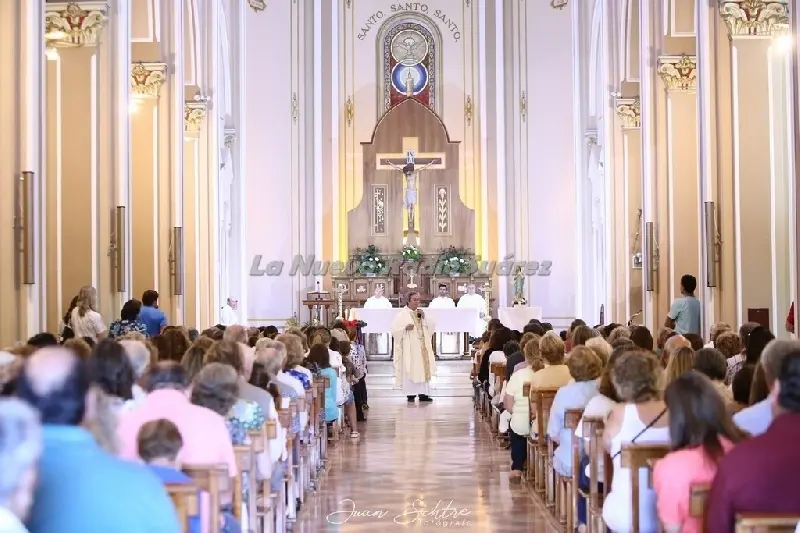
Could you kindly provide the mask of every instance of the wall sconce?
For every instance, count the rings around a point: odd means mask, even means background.
[[[173,227],[172,230],[170,261],[170,272],[172,279],[172,295],[183,295],[184,290],[183,267],[183,244],[182,227]]]
[[[115,212],[115,230],[116,240],[114,249],[115,267],[115,275],[117,292],[126,292],[126,253],[127,249],[126,242],[126,206],[117,206]]]
[[[17,223],[21,264],[21,284],[31,285],[35,284],[34,253],[34,219],[33,212],[34,182],[35,176],[32,171],[22,171],[18,182],[19,212],[17,218]]]
[[[713,201],[704,202],[705,232],[706,262],[706,283],[707,287],[717,287],[717,271],[716,267],[717,259],[717,232],[716,227],[715,204]]]
[[[645,237],[644,241],[646,262],[645,263],[645,270],[644,274],[645,288],[646,292],[654,292],[654,272],[656,269],[656,259],[654,227],[654,222],[645,222]]]

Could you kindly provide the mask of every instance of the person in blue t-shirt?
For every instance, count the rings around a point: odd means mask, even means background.
[[[142,306],[138,316],[138,320],[146,325],[148,336],[152,337],[161,334],[168,323],[166,315],[163,311],[158,308],[159,293],[154,290],[148,290],[143,293],[142,300]]]
[[[189,485],[193,483],[192,479],[180,470],[177,460],[178,455],[183,445],[183,440],[180,432],[174,423],[166,419],[159,419],[144,424],[139,431],[137,440],[139,455],[157,477],[165,484],[185,484]],[[201,529],[200,516],[194,516],[190,518],[189,533],[200,533]],[[198,503],[200,500],[200,494],[198,490]]]

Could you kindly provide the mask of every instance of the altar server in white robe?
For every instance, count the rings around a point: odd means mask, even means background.
[[[368,355],[383,354],[389,354],[389,333],[369,333],[367,336],[367,342],[366,351]],[[391,302],[384,294],[384,285],[378,284],[375,288],[373,296],[369,297],[364,304],[364,309],[388,309],[392,308]]]
[[[474,338],[480,337],[486,329],[486,312],[487,306],[486,301],[482,295],[476,294],[476,288],[474,282],[467,285],[467,293],[461,296],[457,305],[458,308],[471,308],[478,309],[478,317],[469,332],[470,336]]]
[[[420,402],[429,402],[433,400],[429,397],[431,377],[435,374],[436,368],[431,342],[434,325],[425,315],[424,311],[419,309],[420,295],[415,292],[409,292],[407,306],[400,310],[392,323],[392,334],[394,341],[394,366],[396,387],[402,387],[409,402],[413,402],[418,395]]]
[[[437,339],[436,343],[439,356],[443,353],[450,354],[458,354],[460,351],[460,345],[458,337],[458,333],[450,332],[446,333],[439,333],[435,334]],[[455,303],[448,293],[447,284],[441,283],[438,287],[438,296],[432,299],[428,307],[435,309],[452,309],[456,307]]]

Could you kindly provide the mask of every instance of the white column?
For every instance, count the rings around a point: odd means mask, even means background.
[[[113,61],[111,65],[112,87],[112,123],[114,139],[113,165],[114,169],[114,194],[116,205],[126,207],[125,236],[117,236],[117,243],[126,245],[124,270],[125,274],[123,292],[115,285],[117,305],[114,311],[119,311],[130,296],[132,259],[131,224],[135,221],[130,210],[130,178],[131,174],[130,155],[131,144],[130,135],[130,115],[129,111],[131,78],[131,22],[130,15],[131,5],[128,0],[117,0],[111,8],[111,17],[108,34],[111,40]]]
[[[248,139],[246,124],[248,119],[245,106],[247,86],[245,76],[247,48],[246,43],[246,15],[249,8],[247,1],[230,2],[233,7],[232,16],[235,21],[231,39],[233,52],[234,78],[232,85],[235,89],[232,96],[234,121],[237,127],[237,138],[232,148],[231,156],[236,172],[234,189],[231,200],[231,216],[235,218],[236,235],[232,236],[235,245],[230,248],[238,255],[231,263],[238,266],[238,271],[234,278],[236,285],[230,284],[230,291],[237,293],[239,300],[238,315],[242,323],[246,325],[248,318],[248,277],[251,258],[247,256],[247,218],[246,214],[247,196],[246,186],[247,169],[244,155],[246,151]],[[227,295],[221,295],[220,307]],[[220,311],[216,308],[215,313]]]
[[[313,221],[313,247],[316,260],[330,259],[332,258],[323,258],[323,226],[322,222],[323,204],[323,116],[323,71],[322,67],[323,59],[323,45],[322,26],[323,0],[313,0],[313,107],[313,211],[310,215]],[[321,285],[324,276],[315,276],[313,280],[314,286]],[[331,42],[326,44],[331,48],[335,49]]]
[[[40,1],[30,1],[21,3],[19,31],[21,35],[19,80],[20,84],[20,141],[21,147],[20,170],[34,172],[36,178],[34,196],[32,201],[35,225],[32,229],[34,233],[34,268],[35,284],[26,286],[23,296],[27,301],[26,334],[30,336],[45,329],[46,325],[46,277],[45,273],[46,253],[44,242],[44,233],[46,225],[44,195],[45,172],[44,157],[44,140],[43,127],[45,114],[44,81],[44,3]]]
[[[208,320],[210,325],[218,323],[217,315],[222,306],[217,288],[218,271],[220,218],[221,213],[217,203],[220,175],[220,156],[224,141],[223,108],[225,104],[222,98],[216,97],[210,104],[207,111],[205,132],[206,137],[207,187],[201,208],[207,207],[210,212],[197,216],[206,231],[201,233],[207,235],[208,261],[200,270],[202,288],[198,298],[200,304],[208,308],[201,310],[201,316]],[[206,7],[207,18],[205,47],[206,51],[203,90],[204,95],[220,95],[221,67],[220,26],[224,20],[221,14],[222,6],[221,2],[209,2]]]
[[[184,84],[184,33],[183,0],[169,0],[161,5],[165,7],[167,21],[165,45],[170,64],[169,95],[170,129],[170,169],[172,209],[171,213],[172,227],[183,227],[183,170],[184,134],[185,129],[184,116],[185,89]],[[184,296],[174,296],[174,309],[170,310],[174,315],[169,318],[173,323],[180,324],[184,323]],[[186,259],[181,254],[180,259],[186,264]],[[185,272],[185,267],[179,269]]]
[[[640,49],[640,89],[642,152],[642,226],[640,231],[642,242],[647,243],[646,223],[656,221],[656,206],[654,200],[654,181],[656,173],[655,162],[656,149],[655,142],[655,96],[653,74],[655,67],[655,61],[653,33],[653,19],[656,15],[650,0],[642,0],[639,5]],[[654,332],[656,328],[654,312],[655,291],[647,292],[646,281],[649,271],[653,270],[652,257],[656,255],[648,253],[645,244],[643,262],[643,324]],[[654,229],[653,248],[657,242],[658,228]],[[654,285],[658,274],[652,271],[652,278]]]

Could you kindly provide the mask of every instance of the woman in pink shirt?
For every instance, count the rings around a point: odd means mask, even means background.
[[[658,515],[666,533],[699,533],[703,531],[702,524],[696,519],[689,516],[691,485],[701,483],[709,483],[714,479],[720,459],[747,435],[736,427],[722,399],[709,379],[696,371],[689,371],[672,381],[665,391],[665,402],[669,411],[670,446],[672,451],[654,465],[653,484],[657,497]]]

